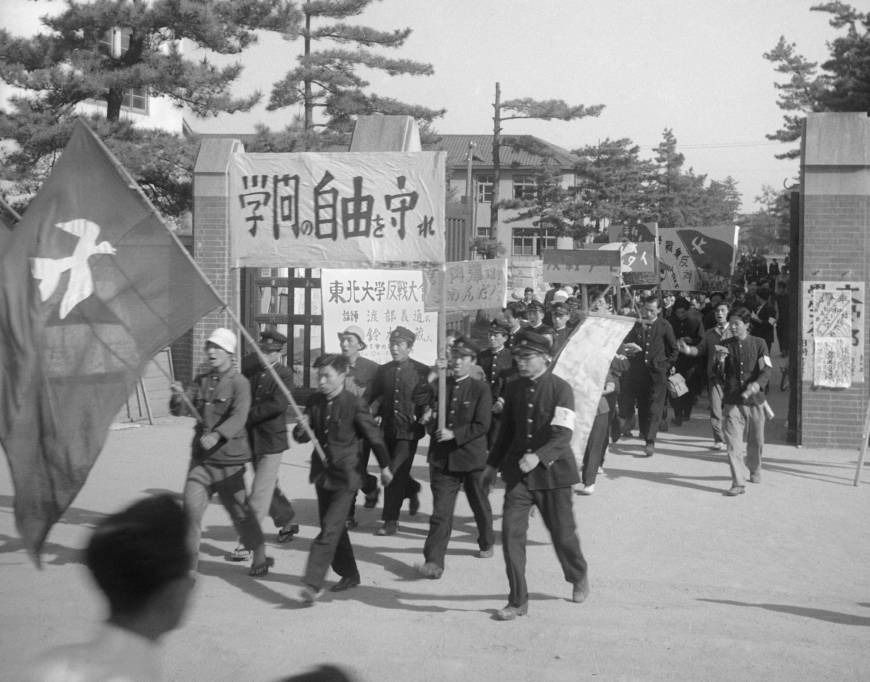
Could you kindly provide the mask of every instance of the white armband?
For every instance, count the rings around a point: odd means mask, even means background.
[[[568,428],[573,431],[576,417],[574,410],[557,406],[552,419],[550,425]]]
[[[762,370],[766,367],[772,368],[773,366],[769,356],[765,355],[759,359],[759,369]]]

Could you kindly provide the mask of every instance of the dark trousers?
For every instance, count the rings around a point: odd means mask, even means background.
[[[434,563],[443,568],[446,551],[451,534],[456,500],[460,487],[464,487],[465,493],[474,516],[478,533],[477,543],[480,549],[490,548],[494,543],[493,519],[491,506],[483,482],[483,471],[458,472],[448,471],[437,465],[430,465],[430,485],[433,495],[433,508],[430,517],[429,531],[424,547],[424,555],[425,561]]]
[[[359,471],[362,478],[362,485],[360,490],[365,496],[375,492],[378,488],[378,478],[367,471],[371,450],[367,442],[363,441],[360,445]],[[348,518],[355,519],[356,495],[351,502]]]
[[[503,551],[510,591],[508,602],[511,606],[520,607],[528,601],[528,591],[525,577],[527,533],[531,506],[537,507],[549,532],[566,581],[575,584],[583,579],[587,572],[587,563],[582,553],[573,514],[573,489],[568,487],[545,490],[529,490],[525,483],[521,481],[505,491],[502,526]]]
[[[317,590],[322,587],[327,570],[331,566],[335,573],[342,577],[358,576],[358,570],[346,526],[347,510],[356,495],[356,489],[329,490],[316,485],[316,491],[321,530],[311,546],[305,573],[304,582]]]
[[[394,476],[392,482],[385,488],[382,521],[398,521],[400,510],[404,500],[418,494],[421,489],[421,484],[411,477],[411,470],[417,447],[418,440],[394,439],[386,439],[386,445],[390,453],[391,467]]]
[[[581,475],[583,483],[587,486],[594,485],[599,467],[603,461],[608,444],[608,434],[610,419],[610,412],[596,414],[591,428],[583,458]]]
[[[630,418],[637,406],[640,436],[648,443],[654,443],[664,409],[666,394],[666,384],[667,378],[664,372],[646,368],[639,372],[634,372],[624,377],[620,399],[620,416],[624,419]]]

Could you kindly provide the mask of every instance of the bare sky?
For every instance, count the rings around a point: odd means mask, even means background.
[[[779,127],[782,116],[776,105],[775,71],[762,56],[784,34],[808,59],[823,60],[827,54],[825,43],[836,36],[823,13],[808,11],[817,0],[464,0],[384,0],[374,3],[356,22],[382,29],[409,27],[414,30],[404,47],[390,54],[432,63],[434,77],[391,77],[372,72],[367,75],[376,93],[448,111],[434,126],[444,134],[485,134],[491,132],[495,81],[501,82],[502,98],[562,99],[571,104],[606,104],[602,116],[570,122],[513,121],[503,124],[506,134],[533,134],[569,149],[625,136],[641,146],[641,157],[651,158],[665,128],[672,128],[688,166],[712,179],[736,178],[748,210],[764,184],[780,188],[797,174],[797,161],[778,161],[773,156],[787,147],[764,138]],[[272,84],[294,65],[302,45],[268,35],[241,60],[246,65],[237,92],[262,91],[266,101]],[[258,121],[280,130],[298,111],[266,112],[264,104],[249,113],[188,122],[199,131],[249,132]],[[3,15],[12,3],[3,0]],[[47,4],[27,2],[30,7]]]

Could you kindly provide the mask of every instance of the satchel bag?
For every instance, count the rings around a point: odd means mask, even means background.
[[[684,395],[688,392],[688,387],[685,379],[681,373],[673,373],[668,379],[667,389],[668,393],[671,398],[678,398]]]

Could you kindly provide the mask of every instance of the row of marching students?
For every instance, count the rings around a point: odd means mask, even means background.
[[[526,533],[530,508],[537,505],[551,534],[566,580],[573,585],[573,601],[582,602],[588,593],[585,561],[575,532],[570,489],[580,481],[570,444],[573,421],[573,395],[567,383],[547,372],[553,349],[550,335],[527,330],[514,335],[512,351],[517,377],[505,385],[497,410],[507,415],[495,441],[491,441],[493,397],[485,383],[469,376],[477,355],[472,343],[459,339],[452,348],[444,428],[428,425],[432,438],[429,450],[430,478],[434,503],[420,574],[432,578],[440,577],[452,526],[453,509],[459,487],[464,487],[475,509],[481,558],[493,555],[494,536],[488,494],[498,472],[507,486],[503,519],[504,556],[510,590],[508,605],[495,614],[506,621],[526,613],[528,596],[524,574]],[[383,523],[376,534],[386,536],[398,533],[399,509],[408,498],[412,515],[419,507],[419,484],[409,475],[416,446],[437,406],[428,367],[410,358],[416,336],[410,330],[398,326],[389,336],[392,361],[366,370],[357,351],[364,348],[363,331],[353,327],[340,334],[343,355],[327,355],[318,359],[318,392],[310,398],[292,436],[298,441],[317,440],[309,478],[316,488],[321,530],[311,547],[303,579],[302,601],[311,604],[322,595],[329,566],[341,577],[331,590],[347,590],[361,584],[348,533],[348,520],[358,489],[366,489],[367,506],[377,498],[366,473],[362,445],[367,442],[381,467],[381,480],[385,487]],[[183,499],[191,521],[189,539],[193,556],[198,552],[201,522],[211,496],[217,493],[240,535],[240,546],[233,554],[252,557],[251,576],[266,575],[275,562],[266,555],[261,523],[268,508],[245,493],[244,466],[251,458],[251,389],[257,374],[246,378],[234,368],[235,335],[227,329],[217,329],[206,342],[209,370],[196,377],[187,389],[173,383],[172,414],[192,414],[197,420]],[[272,509],[282,498],[273,477],[268,487]],[[292,511],[284,517],[279,533],[292,533]],[[254,456],[256,471],[261,471],[262,457]],[[268,331],[261,341],[261,350],[268,341]]]

